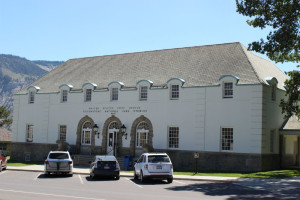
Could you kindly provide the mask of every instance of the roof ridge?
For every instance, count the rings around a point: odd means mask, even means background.
[[[250,54],[255,55],[247,49],[246,48],[245,46],[240,43],[240,46],[243,52],[247,58],[247,60],[249,63],[255,75],[260,83],[265,84],[263,80],[261,79],[256,70],[252,62],[247,53],[252,53]]]
[[[67,62],[72,60],[85,59],[100,57],[112,56],[125,55],[135,54],[142,53],[158,52],[161,51],[170,51],[174,50],[187,49],[201,47],[218,46],[223,45],[240,44],[242,43],[238,42],[228,42],[230,43],[213,44],[201,45],[197,46],[181,47],[173,48],[161,49],[151,50],[141,51],[125,53],[110,54],[97,56],[93,56],[77,58],[73,58],[66,61]]]

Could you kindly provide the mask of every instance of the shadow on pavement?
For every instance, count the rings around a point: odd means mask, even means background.
[[[37,177],[40,179],[56,179],[67,178],[71,178],[72,176],[68,174],[51,174],[49,175],[41,174]]]
[[[130,179],[131,181],[138,185],[169,185],[169,184],[166,180],[156,179],[146,179],[143,183],[139,180],[133,179],[134,178]]]
[[[267,184],[262,182],[260,186],[254,182],[250,183],[245,183],[241,181],[236,183],[230,182],[207,182],[191,184],[182,186],[178,186],[166,188],[167,190],[176,191],[187,191],[200,192],[206,195],[211,196],[230,196],[226,199],[231,200],[236,200],[265,199],[279,200],[286,199],[290,200],[291,199],[300,199],[300,192],[299,187],[294,184],[289,185],[287,184],[283,184],[276,187]]]
[[[118,180],[112,177],[102,176],[104,177],[97,176],[99,177],[94,177],[93,180],[90,176],[86,176],[85,179],[88,181],[93,181],[91,182],[98,181],[118,181]]]

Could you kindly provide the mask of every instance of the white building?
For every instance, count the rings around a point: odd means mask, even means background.
[[[279,104],[285,93],[283,84],[287,76],[270,62],[251,53],[240,43],[225,44],[182,48],[75,59],[71,59],[39,79],[15,95],[14,104],[12,159],[23,159],[30,156],[30,160],[42,160],[49,151],[57,148],[57,140],[65,141],[71,145],[74,154],[114,154],[118,156],[130,155],[136,157],[142,153],[142,146],[146,143],[156,151],[169,153],[176,169],[194,169],[194,153],[199,152],[199,169],[224,170],[261,170],[280,167],[280,129],[285,122]],[[96,124],[99,128],[96,133],[93,129]],[[121,126],[126,127],[126,131],[121,131]]]

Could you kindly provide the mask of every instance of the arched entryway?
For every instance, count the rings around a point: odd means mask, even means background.
[[[119,131],[122,124],[120,120],[120,119],[113,115],[111,117],[107,119],[103,126],[103,130],[102,131],[103,135],[102,140],[102,152],[105,152],[105,154],[119,156],[120,154],[119,150],[122,148],[122,135]]]
[[[135,156],[135,157],[142,153],[142,148],[144,144],[148,144],[152,149],[153,147],[153,127],[151,121],[147,118],[144,116],[142,115],[134,121],[131,128],[130,138],[131,136],[130,145],[130,155]]]
[[[95,145],[95,135],[93,132],[92,127],[93,127],[95,123],[94,123],[93,119],[88,116],[84,116],[79,122],[77,127],[76,140],[76,153],[88,155],[89,154],[93,154],[93,150]]]

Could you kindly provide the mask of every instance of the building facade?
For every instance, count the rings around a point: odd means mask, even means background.
[[[49,151],[57,149],[57,143],[65,142],[69,144],[74,154],[96,155],[101,154],[115,155],[119,157],[127,155],[137,157],[146,149],[151,149],[157,152],[167,152],[173,161],[175,170],[194,170],[194,153],[199,152],[198,168],[206,170],[228,170],[255,171],[280,168],[280,132],[284,119],[279,106],[280,99],[285,98],[284,80],[288,77],[270,62],[254,55],[239,43],[224,44],[174,49],[96,57],[72,59],[42,77],[14,96],[12,159],[20,159],[43,160]]]

